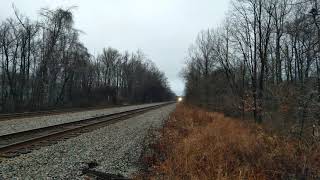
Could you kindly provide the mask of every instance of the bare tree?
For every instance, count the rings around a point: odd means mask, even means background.
[[[53,108],[66,106],[70,107],[77,106],[86,106],[99,104],[132,103],[140,103],[171,100],[174,96],[164,75],[140,52],[129,55],[129,53],[121,54],[118,50],[111,48],[103,49],[102,54],[97,57],[93,57],[79,39],[80,31],[73,27],[73,21],[72,8],[67,9],[42,9],[40,13],[40,21],[32,21],[28,18],[22,15],[15,9],[15,17],[3,21],[0,26],[0,91],[1,95],[0,112],[12,112]]]
[[[186,63],[186,67],[182,73],[186,83],[186,91],[187,99],[198,104],[207,104],[208,108],[220,109],[216,107],[219,103],[225,112],[236,111],[240,109],[243,117],[252,112],[254,120],[258,123],[263,123],[273,124],[282,130],[287,130],[296,125],[300,128],[296,132],[302,136],[302,132],[319,119],[319,106],[313,99],[319,100],[319,28],[318,6],[316,1],[299,2],[294,0],[265,1],[261,0],[234,0],[225,23],[222,28],[211,30],[206,37],[201,31],[199,36],[205,38],[200,42],[210,42],[208,46],[211,50],[208,61],[215,64],[206,71],[203,55],[205,51],[197,51],[199,41],[195,42],[194,48],[189,51],[190,55]],[[207,78],[211,79],[208,88],[210,92],[207,98],[209,102],[197,102],[197,98],[205,94],[201,85]],[[208,72],[207,76],[202,76],[202,72]],[[228,82],[229,86],[222,83],[223,81]],[[223,100],[215,97],[223,97]],[[217,89],[224,89],[218,92]]]

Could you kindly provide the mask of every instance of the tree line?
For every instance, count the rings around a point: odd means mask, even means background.
[[[220,27],[200,32],[195,43],[190,47],[188,59],[182,75],[186,83],[186,97],[189,102],[212,109],[226,112],[231,115],[246,117],[251,117],[258,123],[268,123],[287,130],[294,131],[301,136],[310,126],[312,133],[316,134],[315,126],[320,127],[320,21],[319,6],[317,0],[304,1],[300,0],[231,0],[231,6],[223,23]]]
[[[132,53],[126,52],[122,53],[112,47],[104,48],[100,54],[96,57],[92,56],[87,49],[79,39],[81,32],[74,28],[74,20],[72,12],[72,8],[68,9],[46,9],[40,10],[39,20],[34,21],[27,17],[22,15],[15,9],[15,16],[2,21],[0,27],[0,112],[12,112],[47,109],[61,107],[89,106],[101,104],[142,103],[165,101],[172,99],[175,95],[170,89],[168,82],[164,74],[140,51]]]

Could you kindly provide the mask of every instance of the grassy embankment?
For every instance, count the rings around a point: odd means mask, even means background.
[[[315,179],[320,178],[320,145],[309,145],[304,142],[286,137],[280,137],[266,132],[261,126],[226,117],[221,113],[207,112],[198,108],[180,104],[167,121],[164,128],[160,130],[161,138],[152,146],[154,153],[143,158],[151,170],[142,176],[152,179],[155,177],[162,179],[304,179]]]

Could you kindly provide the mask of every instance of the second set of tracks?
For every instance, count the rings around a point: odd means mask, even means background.
[[[31,152],[33,150],[41,148],[41,147],[51,145],[63,140],[78,136],[84,133],[92,131],[119,121],[124,120],[137,115],[142,114],[148,111],[155,109],[171,104],[172,102],[141,108],[101,116],[89,118],[74,122],[67,123],[51,126],[30,130],[11,134],[0,136],[0,157],[9,158],[14,157]]]
[[[39,111],[22,112],[16,113],[7,113],[9,114],[1,113],[0,116],[0,121],[5,121],[15,119],[27,118],[44,116],[57,115],[67,113],[73,113],[85,111],[96,110],[104,109],[109,108],[113,108],[131,106],[129,105],[107,105],[103,106],[87,107],[72,108],[58,109]],[[138,105],[140,104],[135,104]]]

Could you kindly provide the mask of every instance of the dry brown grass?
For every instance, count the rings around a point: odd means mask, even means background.
[[[149,179],[300,179],[304,178],[309,179],[315,179],[320,178],[320,147],[317,145],[307,145],[297,140],[277,136],[265,133],[262,127],[226,117],[223,114],[217,113],[206,112],[200,109],[180,104],[177,109],[171,116],[164,127],[161,131],[162,136],[157,143],[152,145],[155,154],[144,157],[145,162],[149,164],[151,170],[143,176]]]

